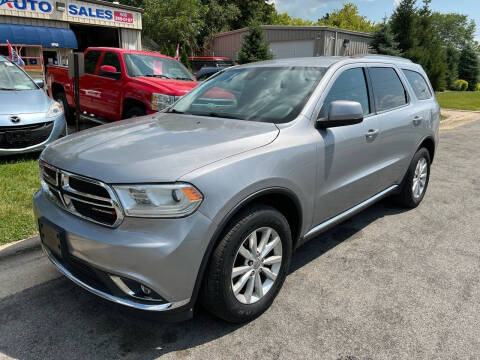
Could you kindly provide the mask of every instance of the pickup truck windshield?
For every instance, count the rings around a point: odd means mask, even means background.
[[[169,111],[179,113],[244,120],[278,123],[288,122],[296,118],[305,105],[311,94],[325,73],[327,68],[299,67],[256,67],[252,68],[240,68],[226,70],[211,78],[180,99]]]
[[[19,68],[15,65],[10,62],[0,60],[0,90],[33,90],[38,89],[37,85]]]
[[[129,76],[134,77],[142,76],[153,77],[157,77],[167,79],[194,81],[194,78],[182,64],[172,59],[152,55],[134,54],[123,54],[127,72]]]

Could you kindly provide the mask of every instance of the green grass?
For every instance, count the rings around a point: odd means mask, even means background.
[[[35,191],[40,188],[38,172],[38,164],[35,156],[23,156],[20,157],[4,159],[0,158],[0,245],[33,236],[37,233],[37,227],[34,219],[32,203],[32,197]]]
[[[480,92],[473,92],[467,91],[463,92],[457,91],[446,91],[444,92],[437,92],[436,96],[441,108],[476,111],[480,110]]]

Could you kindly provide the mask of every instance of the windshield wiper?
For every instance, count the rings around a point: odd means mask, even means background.
[[[173,108],[171,109],[170,109],[166,112],[170,113],[183,114],[185,113],[182,111],[177,110]]]
[[[11,91],[17,91],[17,89],[13,88],[0,88],[0,90]]]
[[[188,114],[199,116],[215,117],[220,118],[235,119],[239,120],[243,120],[243,119],[232,115],[217,113],[213,112],[203,113],[194,112],[196,113],[190,113]]]
[[[193,81],[191,78],[183,77],[175,77],[174,79],[178,80]]]
[[[142,76],[149,77],[155,77],[162,78],[171,79],[171,78],[165,75],[161,74],[146,74]]]

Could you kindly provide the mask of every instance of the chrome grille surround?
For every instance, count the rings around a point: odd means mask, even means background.
[[[42,189],[50,199],[54,203],[61,208],[83,219],[102,225],[114,228],[120,225],[124,217],[122,208],[114,191],[107,185],[103,182],[65,171],[50,165],[39,159],[39,169]],[[106,191],[109,197],[100,196],[80,191],[70,186],[70,179],[74,179],[89,185],[95,186]],[[107,214],[113,216],[114,211],[116,219],[111,223],[94,218],[81,213],[75,208],[75,201],[83,205],[90,206],[94,213]]]

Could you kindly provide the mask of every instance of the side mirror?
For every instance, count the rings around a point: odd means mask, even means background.
[[[35,84],[40,88],[44,88],[45,85],[44,80],[40,79],[34,79]]]
[[[351,125],[361,123],[363,120],[363,110],[361,104],[357,102],[351,101],[338,100],[331,103],[329,107],[328,118],[321,118],[317,119],[316,124],[317,128],[327,128]]]
[[[117,70],[114,66],[106,65],[102,65],[99,70],[99,76],[110,77],[108,78],[117,79],[117,80],[121,77],[121,73],[117,71]]]

